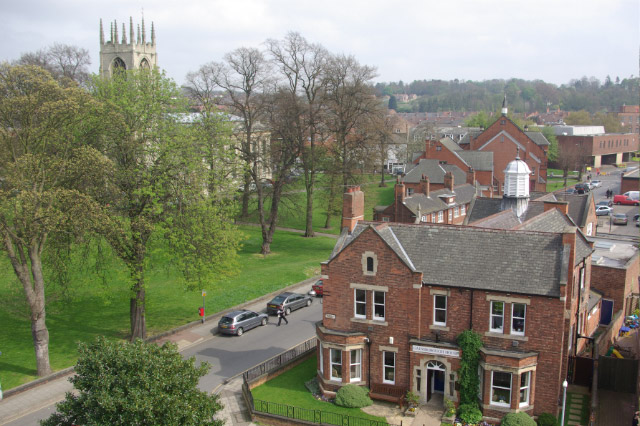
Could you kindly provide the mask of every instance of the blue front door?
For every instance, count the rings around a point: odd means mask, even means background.
[[[433,385],[434,392],[444,392],[444,371],[435,370],[434,373],[434,387]]]

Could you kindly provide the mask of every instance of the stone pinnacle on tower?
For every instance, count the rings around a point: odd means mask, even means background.
[[[142,17],[142,44],[146,44],[146,39],[145,28],[144,17]]]
[[[151,42],[155,47],[155,35],[154,24],[152,20],[151,29]]]
[[[134,28],[132,18],[130,15],[130,43],[133,44],[134,44]]]
[[[127,44],[126,31],[126,27],[124,22],[122,25],[122,44]]]
[[[100,44],[103,45],[104,43],[104,39],[103,24],[102,19],[100,19]]]
[[[113,43],[113,39],[114,41],[113,34],[114,36],[113,31],[113,24],[114,23],[110,22],[110,43],[114,44]]]
[[[113,43],[116,44],[118,43],[118,31],[117,22],[118,21],[114,20],[114,25],[113,23],[114,30],[114,34]]]
[[[141,35],[140,26],[141,25],[137,24],[137,44],[140,45],[141,43]]]

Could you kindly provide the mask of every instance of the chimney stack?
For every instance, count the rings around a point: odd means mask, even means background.
[[[476,176],[475,171],[473,168],[469,167],[467,174],[467,183],[473,185],[474,185],[476,181]]]
[[[454,183],[454,178],[453,174],[449,171],[445,173],[444,180],[444,186],[450,190],[453,191]]]
[[[354,186],[352,187],[348,187],[343,196],[342,227],[343,228],[348,228],[348,232],[351,233],[359,220],[364,220],[364,193],[361,191],[359,186]]]
[[[544,201],[544,212],[555,208],[556,209],[560,210],[563,214],[568,215],[568,202],[566,201]]]
[[[423,174],[420,181],[421,192],[426,196],[429,197],[430,193],[430,181],[428,177]]]

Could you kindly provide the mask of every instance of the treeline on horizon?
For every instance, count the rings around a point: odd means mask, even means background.
[[[551,110],[559,109],[567,111],[587,110],[591,113],[600,112],[618,112],[621,105],[637,105],[640,98],[640,78],[635,77],[611,79],[608,75],[603,83],[595,77],[572,80],[567,84],[559,86],[539,80],[497,79],[483,81],[437,80],[416,80],[407,84],[402,82],[378,83],[374,87],[378,96],[405,94],[416,94],[418,98],[405,103],[398,102],[398,112],[478,111],[495,111],[500,109],[505,93],[510,111],[518,113],[546,112],[547,108]]]

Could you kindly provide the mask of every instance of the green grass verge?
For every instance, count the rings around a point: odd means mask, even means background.
[[[125,338],[129,329],[129,293],[126,270],[120,261],[112,256],[106,248],[104,273],[97,273],[95,252],[87,254],[77,253],[77,257],[84,257],[83,266],[77,268],[69,278],[72,283],[65,301],[53,301],[47,307],[47,324],[50,335],[50,362],[55,371],[74,365],[77,358],[77,341],[92,341],[98,335],[114,338]],[[319,262],[327,259],[335,243],[335,239],[323,237],[306,239],[297,234],[277,231],[271,247],[273,254],[265,258],[259,254],[261,243],[260,229],[253,227],[240,227],[246,236],[238,260],[241,268],[236,275],[218,281],[205,283],[202,287],[207,290],[206,307],[209,315],[295,283],[319,273]],[[28,314],[22,290],[5,256],[0,258],[0,352],[0,380],[3,391],[36,379],[35,358]],[[146,317],[148,334],[152,335],[198,319],[197,308],[202,305],[201,289],[188,289],[181,286],[179,273],[173,266],[161,247],[151,251],[147,276],[147,294]]]
[[[386,422],[384,418],[370,415],[357,408],[346,408],[327,402],[316,400],[310,392],[306,389],[304,383],[316,376],[316,371],[317,361],[315,355],[290,370],[267,382],[253,389],[252,392],[254,399],[292,406],[308,410],[317,410],[371,420]],[[275,404],[271,404],[269,410],[275,413],[277,410]],[[335,424],[341,424],[338,419]]]
[[[547,180],[546,191],[548,192],[552,192],[560,189],[565,188],[564,179],[557,179],[553,178],[555,179],[549,179]],[[569,188],[574,186],[575,184],[579,182],[577,179],[573,179],[569,178],[568,177],[566,187]]]
[[[287,186],[279,207],[278,220],[278,226],[295,229],[304,230],[306,222],[306,194],[302,188]],[[379,187],[380,175],[359,175],[361,188],[365,194],[365,220],[373,220],[373,208],[377,205],[388,205],[393,202],[394,192],[394,180],[386,180],[387,187]],[[338,210],[332,216],[330,228],[325,228],[327,209],[326,192],[323,188],[324,176],[320,175],[318,179],[318,184],[314,194],[313,221],[313,228],[315,232],[328,233],[336,235],[340,233],[342,200],[341,194],[337,206]],[[253,199],[250,208],[251,212],[249,217],[241,220],[255,223],[259,222],[257,211],[257,201]],[[270,206],[270,201],[266,199],[264,212],[268,213]]]

